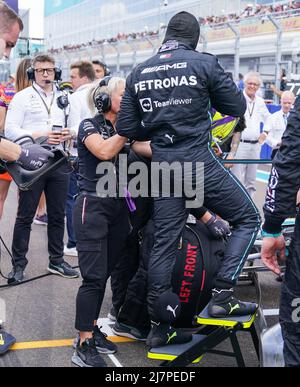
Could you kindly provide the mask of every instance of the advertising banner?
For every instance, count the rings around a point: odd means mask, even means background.
[[[273,34],[277,32],[274,26],[270,21],[266,20],[261,20],[249,19],[249,21],[245,20],[236,26],[240,33],[241,37],[251,37],[266,34]],[[205,36],[208,41],[215,41],[233,39],[234,35],[232,31],[225,25],[220,27],[217,29],[211,30],[206,33]],[[283,32],[290,32],[299,31],[300,27],[300,17],[292,17],[280,19],[281,20],[275,19],[281,25]]]

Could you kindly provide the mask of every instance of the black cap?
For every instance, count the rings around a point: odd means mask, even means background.
[[[165,38],[163,43],[172,40],[176,40],[185,44],[186,44],[193,49],[196,49],[199,41],[200,35],[200,27],[199,23],[195,17],[191,14],[187,12],[183,11],[178,13],[172,17],[168,25]]]

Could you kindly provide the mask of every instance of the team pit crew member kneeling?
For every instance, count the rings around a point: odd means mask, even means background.
[[[257,308],[256,304],[241,302],[233,294],[233,289],[258,232],[260,224],[259,212],[245,190],[233,176],[217,160],[210,146],[211,119],[209,113],[210,103],[218,112],[235,117],[243,116],[246,109],[246,101],[241,93],[219,64],[217,58],[209,54],[195,52],[200,36],[199,23],[194,16],[186,12],[181,12],[172,18],[168,26],[164,42],[157,55],[134,68],[127,80],[126,89],[117,123],[117,133],[132,140],[141,139],[140,134],[145,133],[144,139],[151,140],[154,162],[180,163],[183,171],[186,162],[194,165],[193,184],[196,180],[196,162],[204,162],[204,206],[228,221],[232,227],[232,234],[228,242],[220,269],[215,279],[212,299],[209,305],[209,314],[214,317],[223,317],[253,314]],[[146,344],[153,347],[190,341],[193,337],[171,327],[180,312],[179,297],[172,292],[171,280],[178,244],[187,218],[186,197],[162,197],[154,198],[154,221],[155,225],[154,246],[151,254],[148,275],[148,308],[153,325]]]
[[[120,257],[125,246],[130,230],[129,213],[125,198],[102,197],[97,191],[97,182],[105,175],[96,173],[102,162],[110,162],[114,164],[116,178],[114,183],[117,187],[119,170],[118,165],[118,154],[123,153],[128,154],[127,139],[118,135],[115,130],[115,125],[121,102],[125,89],[125,80],[117,77],[104,77],[92,95],[92,99],[98,113],[94,118],[85,120],[80,125],[78,137],[79,183],[80,193],[76,201],[73,215],[74,229],[77,241],[79,265],[83,281],[77,295],[75,328],[79,331],[79,336],[72,362],[81,367],[105,367],[106,363],[99,353],[110,354],[117,351],[116,345],[108,340],[105,334],[101,332],[96,323],[99,316],[107,281]]]

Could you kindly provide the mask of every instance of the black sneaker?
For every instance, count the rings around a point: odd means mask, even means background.
[[[172,327],[168,324],[158,323],[153,323],[152,328],[148,336],[146,344],[152,348],[166,346],[166,345],[181,344],[187,343],[191,341],[193,337],[192,334],[184,332],[182,329],[176,329]]]
[[[98,368],[107,367],[107,364],[98,352],[96,348],[96,347],[94,339],[87,339],[81,346],[79,341],[73,356],[72,358],[72,362],[76,365],[80,367],[91,368],[93,367]]]
[[[49,263],[48,269],[47,269],[50,273],[62,276],[62,277],[71,279],[80,277],[79,276],[79,273],[71,267],[68,263],[64,261],[63,263],[56,265]]]
[[[210,316],[217,318],[227,318],[233,316],[242,316],[251,315],[255,313],[258,307],[256,303],[243,302],[238,300],[233,294],[233,289],[214,289],[212,298],[208,306],[208,312]]]
[[[132,326],[127,325],[119,322],[116,322],[112,328],[113,333],[119,336],[125,337],[141,341],[146,341],[149,334],[149,330],[140,330]]]
[[[8,274],[8,279],[7,283],[10,285],[17,285],[17,284],[22,282],[24,278],[24,269],[21,269],[23,268],[16,266],[18,267],[13,267],[12,271]]]
[[[118,348],[117,347],[114,343],[107,339],[107,335],[100,330],[98,326],[95,326],[93,332],[93,338],[95,342],[96,348],[99,353],[106,354],[112,354],[116,353]]]

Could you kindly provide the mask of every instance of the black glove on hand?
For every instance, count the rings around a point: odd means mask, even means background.
[[[225,238],[226,238],[231,235],[231,231],[229,227],[226,222],[220,219],[219,219],[214,215],[212,215],[212,217],[206,224],[206,226],[214,238],[218,239]]]
[[[32,171],[36,170],[40,168],[46,163],[48,162],[49,158],[53,158],[54,154],[48,150],[36,144],[30,144],[32,145],[27,145],[23,146],[21,154],[18,160],[17,159],[17,163],[21,165],[24,169]]]

